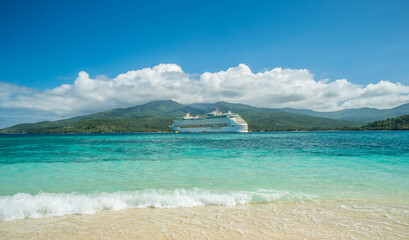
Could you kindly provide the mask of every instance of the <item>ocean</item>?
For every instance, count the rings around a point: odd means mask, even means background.
[[[399,239],[409,238],[409,132],[391,131],[376,132],[269,132],[263,133],[199,134],[148,133],[126,134],[21,135],[0,135],[0,230],[9,235],[21,221],[35,223],[70,217],[91,219],[95,222],[122,214],[124,228],[126,216],[135,220],[142,216],[151,217],[155,211],[162,221],[171,217],[168,222],[169,232],[163,230],[160,234],[169,234],[177,221],[173,218],[185,219],[192,214],[199,216],[190,233],[195,232],[203,224],[207,224],[206,236],[232,236],[236,233],[245,238],[298,236],[303,237],[357,238],[368,237]],[[261,222],[264,227],[260,230]]]

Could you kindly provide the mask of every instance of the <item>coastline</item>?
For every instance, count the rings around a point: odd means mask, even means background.
[[[0,239],[29,239],[33,238],[40,239],[307,239],[354,239],[405,239],[409,238],[409,204],[404,205],[382,204],[349,200],[324,200],[319,202],[312,201],[304,202],[282,202],[236,205],[232,206],[211,206],[187,208],[159,208],[127,209],[116,211],[105,211],[87,215],[68,215],[57,217],[15,220],[0,222]]]
[[[409,132],[409,130],[401,130],[403,129],[395,130],[371,130],[349,129],[351,130],[344,129],[340,130],[336,129],[331,129],[327,130],[283,130],[261,131],[254,131],[242,132],[232,133],[234,132],[228,133],[225,132],[217,133],[175,133],[171,131],[164,131],[148,132],[150,131],[144,132],[104,132],[82,133],[0,133],[0,136],[12,136],[21,135],[25,136],[36,135],[52,135],[56,136],[61,135],[65,136],[74,135],[121,135],[144,134],[200,134],[237,134],[260,133],[274,133],[281,132],[286,133],[286,132],[290,133],[299,132],[338,132]]]

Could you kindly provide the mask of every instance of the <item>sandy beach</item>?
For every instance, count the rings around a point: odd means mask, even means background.
[[[68,215],[60,217],[6,221],[0,223],[0,239],[409,239],[409,205],[371,204],[353,201],[326,201],[320,202],[291,203],[287,202],[263,204],[251,204],[231,206],[214,206],[174,209],[129,209],[117,211],[106,211],[88,215]]]

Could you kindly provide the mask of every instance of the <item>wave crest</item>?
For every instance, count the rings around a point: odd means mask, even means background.
[[[0,197],[0,220],[4,221],[16,219],[31,218],[37,218],[51,216],[60,216],[68,214],[90,214],[104,210],[117,210],[129,208],[146,208],[150,207],[159,208],[173,208],[192,207],[212,205],[231,205],[262,202],[270,202],[278,200],[302,200],[311,199],[311,195],[272,190],[260,189],[253,191],[217,191],[198,189],[187,190],[183,189],[168,190],[152,189],[137,191],[125,192],[81,194],[77,193],[40,193],[33,195],[26,193],[18,193],[12,196],[4,196]]]

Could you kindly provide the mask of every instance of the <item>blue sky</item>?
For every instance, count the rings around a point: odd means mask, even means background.
[[[361,86],[361,92],[351,97],[338,98],[333,105],[325,107],[311,106],[316,110],[332,110],[363,106],[376,107],[369,98],[358,103],[343,104],[355,97],[374,96],[374,92],[393,92],[395,98],[379,108],[392,107],[406,102],[409,98],[406,88],[409,82],[409,1],[19,1],[0,1],[0,81],[3,85],[3,95],[7,95],[0,107],[0,117],[9,111],[38,110],[64,117],[106,109],[92,108],[62,113],[27,105],[24,98],[29,95],[36,100],[52,89],[67,84],[74,87],[79,72],[85,71],[92,79],[114,79],[120,74],[145,68],[152,68],[162,63],[176,64],[192,79],[200,78],[204,72],[217,73],[233,68],[245,74],[238,66],[242,63],[254,73],[269,71],[276,68],[298,70],[307,69],[310,75],[304,75],[306,85],[311,77],[316,83],[326,78],[330,82],[347,78],[347,83]],[[295,89],[280,98],[272,98],[267,94],[265,99],[277,101],[288,97],[291,101],[274,105],[266,102],[236,98],[228,99],[261,106],[276,107],[287,106],[305,108],[311,107]],[[107,107],[131,106],[142,102],[137,100],[129,102],[109,99]],[[168,97],[179,100],[183,97],[164,94]],[[156,95],[148,100],[164,97]],[[400,87],[400,82],[405,90],[397,91]],[[296,80],[301,77],[293,72]],[[378,84],[374,91],[371,84]],[[324,92],[323,97],[333,94]],[[210,101],[204,96],[201,101]],[[297,96],[300,102],[293,103]],[[168,66],[171,72],[175,66]],[[379,84],[382,79],[385,83]]]
[[[307,68],[318,78],[346,78],[351,82],[364,84],[385,80],[409,84],[409,1],[93,1],[2,1],[0,7],[0,80],[40,89],[56,87],[61,84],[74,81],[78,72],[84,70],[95,76],[101,74],[113,77],[120,73],[144,67],[151,67],[160,63],[175,63],[181,66],[185,72],[196,73],[219,71],[243,62],[256,72],[276,67]]]

